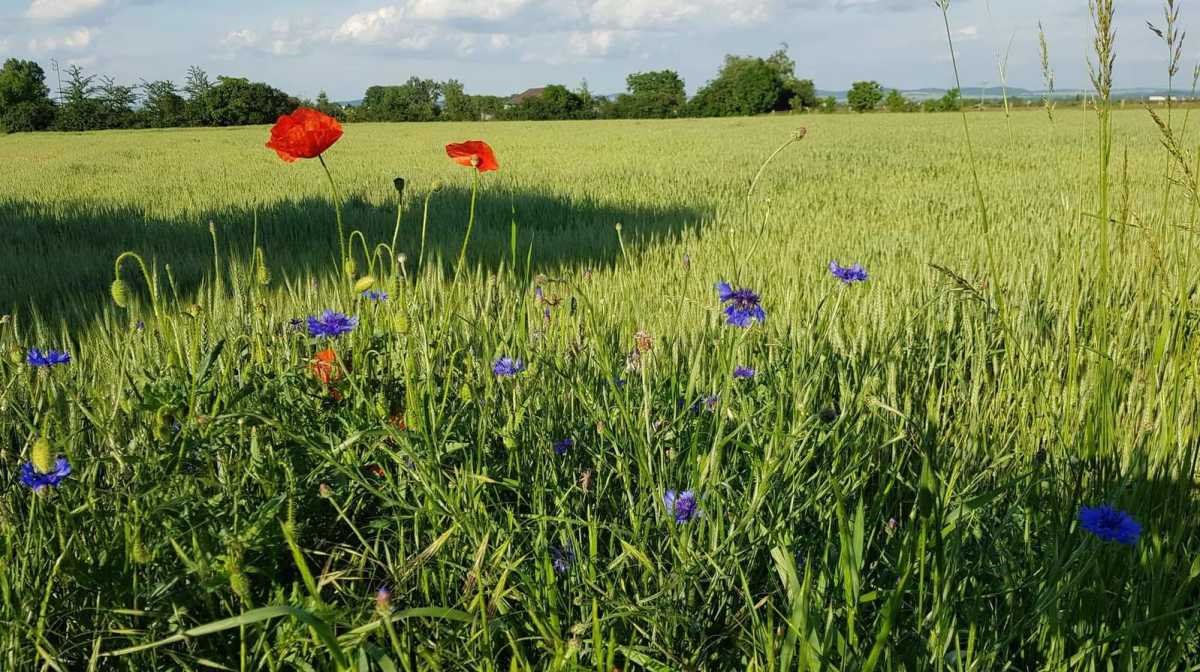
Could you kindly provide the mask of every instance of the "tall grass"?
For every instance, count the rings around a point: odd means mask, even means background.
[[[0,669],[513,669],[808,670],[1189,669],[1198,658],[1197,345],[1192,198],[1162,205],[1160,131],[1146,113],[1109,111],[1100,86],[1099,114],[1048,121],[1039,114],[806,117],[807,138],[758,168],[792,134],[795,119],[469,126],[353,125],[331,153],[357,258],[390,298],[376,303],[351,290],[332,240],[334,213],[317,164],[282,165],[261,146],[264,129],[39,136],[6,140],[16,167],[0,176],[1,207],[20,236],[3,249],[3,290],[14,316],[0,324],[0,483]],[[443,158],[439,144],[483,132],[500,155],[503,171],[481,177],[467,261],[457,264],[470,212],[470,173]],[[358,328],[334,342],[336,374],[326,383],[313,370],[320,343],[291,323],[330,307],[358,316]],[[1129,511],[1145,528],[1136,547],[1107,544],[1077,526],[1079,506],[1108,502]],[[18,470],[40,437],[72,461],[74,472],[59,488],[34,494],[17,482]],[[720,280],[760,292],[768,321],[744,331],[726,325],[713,285]],[[145,279],[123,264],[124,309],[106,300],[115,256],[131,247],[145,258]],[[1111,143],[1129,148],[1119,179],[1129,218],[1110,214]],[[24,364],[25,347],[65,347],[75,361],[47,372]],[[666,491],[694,490],[701,515],[679,524],[662,503]],[[864,263],[870,281],[844,286],[826,271],[829,260]],[[507,355],[529,364],[516,378],[496,378],[491,363]],[[1099,164],[1069,159],[1084,138]],[[734,380],[735,366],[755,368],[752,380]],[[86,161],[67,142],[90,143]],[[1109,81],[1100,51],[1096,81]]]

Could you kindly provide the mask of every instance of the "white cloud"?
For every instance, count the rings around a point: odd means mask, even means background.
[[[979,31],[977,26],[973,25],[969,25],[953,31],[953,34],[956,39],[960,41],[972,41],[979,38]]]
[[[47,37],[40,39],[34,38],[29,41],[29,50],[36,53],[52,52],[62,50],[80,51],[85,49],[91,44],[95,34],[95,29],[81,28],[64,35]]]
[[[220,45],[229,51],[229,56],[241,51],[254,51],[275,56],[301,56],[308,46],[329,40],[330,31],[321,29],[310,19],[297,20],[279,19],[273,22],[269,31],[264,34],[250,28],[232,31],[221,38]]]
[[[101,9],[107,4],[106,0],[33,0],[25,13],[26,18],[43,21],[58,21],[70,19]]]

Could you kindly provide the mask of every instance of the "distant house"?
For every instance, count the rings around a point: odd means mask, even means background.
[[[526,100],[534,98],[539,98],[543,96],[545,92],[545,87],[534,87],[526,90],[518,94],[511,96],[508,101],[512,105],[518,105]]]

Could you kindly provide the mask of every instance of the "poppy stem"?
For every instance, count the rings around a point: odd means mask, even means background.
[[[339,251],[339,272],[344,272],[347,257],[346,252],[344,231],[341,208],[341,199],[336,184],[328,167],[322,155],[318,155],[319,161],[326,173],[333,195],[337,228]]]
[[[457,280],[465,260],[465,256],[475,220],[477,189],[479,176],[478,169],[473,172],[470,207],[470,212],[468,226],[460,252],[456,267],[455,280]]]

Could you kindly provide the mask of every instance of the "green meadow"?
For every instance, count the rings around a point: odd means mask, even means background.
[[[1197,486],[1200,344],[1196,172],[1188,111],[1169,117],[1178,158],[1146,110],[1114,111],[1108,161],[1102,115],[1080,108],[1018,113],[789,115],[721,120],[355,124],[324,155],[337,189],[355,268],[340,267],[333,192],[316,159],[286,164],[265,147],[267,127],[0,136],[0,409],[0,669],[79,670],[1191,670],[1200,658],[1200,515]],[[473,171],[447,160],[445,143],[486,139],[502,167],[479,175],[473,226],[462,266],[456,264],[471,217]],[[1142,526],[1136,544],[1113,543],[1083,526],[1081,507],[1116,506]],[[744,330],[727,323],[716,283],[754,290],[767,317]],[[20,474],[46,443],[73,468],[59,485],[32,492]],[[330,308],[358,318],[354,331],[331,340],[310,336],[305,320]],[[46,369],[29,365],[29,348],[68,351],[71,363]],[[829,273],[830,262],[862,264],[870,279],[849,285]],[[693,492],[697,512],[683,521],[664,495]],[[492,372],[503,356],[527,367],[511,378]]]

